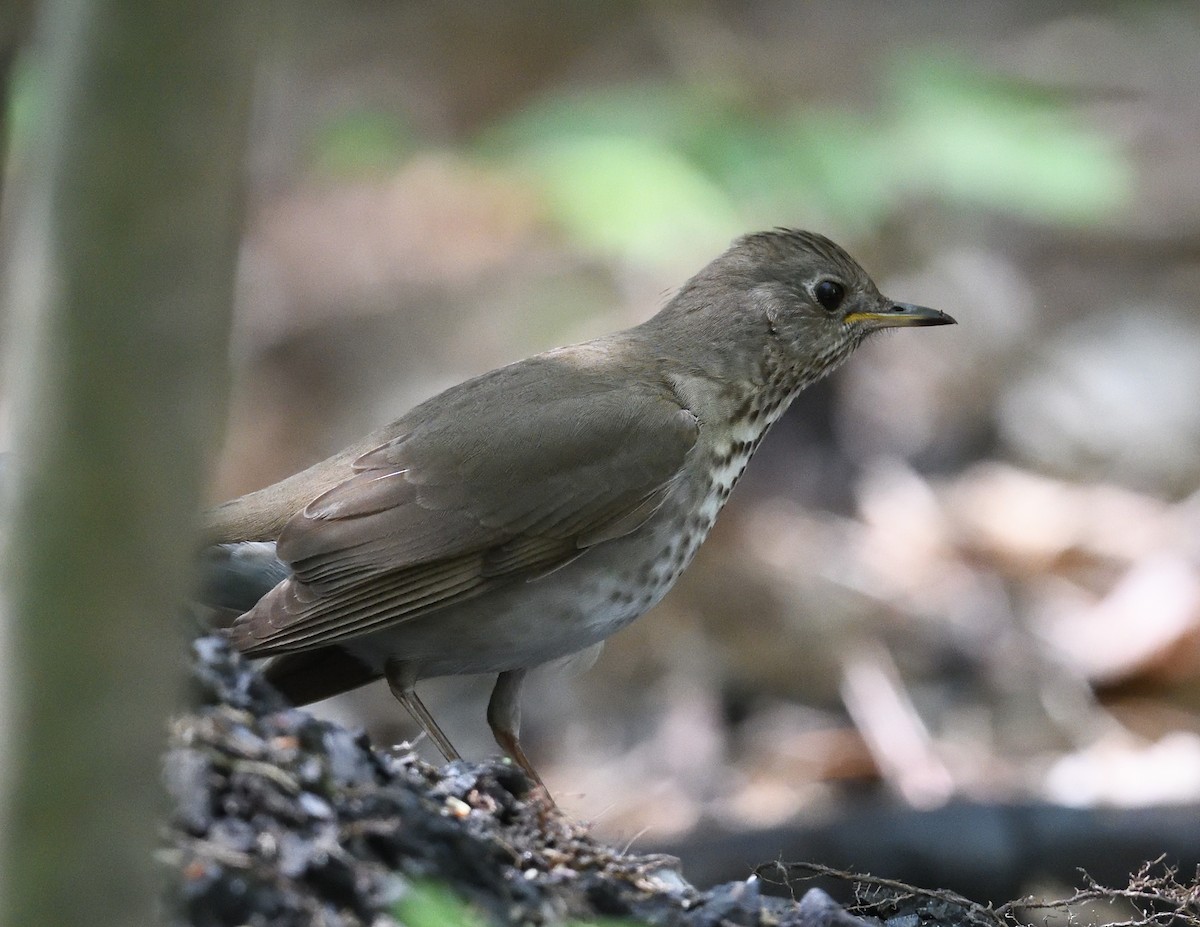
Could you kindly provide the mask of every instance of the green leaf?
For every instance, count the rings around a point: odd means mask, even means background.
[[[442,884],[428,880],[411,882],[405,894],[393,907],[393,916],[406,927],[484,927],[485,921],[478,912]]]
[[[541,188],[553,217],[578,241],[601,252],[648,262],[672,261],[682,254],[705,253],[722,247],[739,231],[738,215],[725,191],[677,151],[653,139],[614,135],[568,138],[528,149],[523,162]]]
[[[592,90],[568,92],[541,98],[481,135],[476,146],[483,155],[505,157],[529,148],[567,139],[625,137],[656,141],[676,146],[684,139],[695,135],[698,125],[722,120],[711,99],[704,101],[693,89],[657,84],[628,84]]]
[[[1070,101],[1039,87],[985,74],[969,64],[942,59],[920,59],[901,64],[894,77],[900,113],[890,147],[895,171],[908,185],[937,192],[949,199],[977,202],[1044,220],[1074,223],[1093,221],[1115,213],[1132,195],[1132,169],[1114,141],[1076,116]]]

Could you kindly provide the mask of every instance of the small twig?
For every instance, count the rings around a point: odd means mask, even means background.
[[[824,876],[852,883],[855,887],[857,903],[847,909],[855,913],[868,913],[898,901],[922,898],[953,905],[963,910],[968,918],[987,927],[1007,927],[1007,921],[990,906],[981,905],[951,891],[925,889],[899,881],[860,873],[852,873],[815,863],[801,862],[791,864],[773,863],[758,867],[755,871],[760,877],[766,878],[765,870],[784,869],[786,873],[784,884],[791,885],[787,878],[796,870],[806,870],[814,876]],[[886,891],[892,893],[888,898],[875,901],[866,898],[863,888]]]
[[[1015,910],[1065,910],[1084,903],[1099,902],[1110,904],[1117,901],[1126,901],[1140,913],[1140,917],[1110,922],[1106,927],[1164,927],[1177,924],[1189,927],[1200,927],[1200,868],[1195,879],[1189,884],[1182,883],[1177,879],[1178,869],[1164,865],[1165,855],[1145,864],[1130,879],[1128,886],[1123,889],[1113,889],[1100,885],[1086,871],[1080,870],[1085,884],[1066,899],[1047,902],[1030,899],[1008,903],[997,910],[1012,920]],[[1162,865],[1162,875],[1154,875],[1152,870]]]
[[[1123,890],[1101,886],[1086,871],[1080,870],[1083,886],[1075,890],[1069,898],[1042,902],[1029,896],[994,907],[979,904],[950,891],[924,889],[896,880],[840,870],[819,864],[805,862],[789,864],[779,862],[758,866],[755,873],[766,880],[771,872],[784,872],[783,883],[791,890],[791,879],[797,871],[833,878],[854,884],[857,903],[848,909],[858,914],[874,913],[900,902],[924,899],[952,905],[962,910],[969,920],[984,927],[1012,927],[1029,923],[1027,913],[1033,911],[1061,912],[1066,914],[1069,924],[1075,923],[1074,909],[1083,904],[1126,902],[1139,912],[1140,916],[1107,923],[1106,927],[1200,927],[1200,867],[1191,883],[1179,882],[1177,868],[1164,865],[1165,855],[1141,866]],[[873,900],[868,896],[874,892],[887,892],[887,897]],[[1155,875],[1155,869],[1160,865],[1163,873]]]
[[[302,790],[298,781],[282,769],[265,761],[242,759],[236,759],[230,764],[231,772],[258,776],[272,781],[282,790],[290,795],[298,795]]]

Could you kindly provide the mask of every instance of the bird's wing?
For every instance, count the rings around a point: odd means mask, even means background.
[[[385,625],[471,598],[504,581],[535,578],[564,565],[591,546],[632,532],[658,509],[679,476],[699,433],[699,421],[665,389],[617,384],[604,379],[575,376],[564,390],[560,368],[545,360],[506,368],[450,391],[396,423],[397,437],[358,458],[353,476],[318,497],[288,523],[278,540],[278,554],[295,573],[235,624],[235,640],[246,653],[261,654],[307,648],[361,635]]]

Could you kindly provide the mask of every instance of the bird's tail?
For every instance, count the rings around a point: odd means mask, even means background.
[[[379,678],[383,674],[371,670],[368,666],[339,647],[329,646],[310,651],[284,654],[272,659],[264,671],[265,678],[294,706],[307,705],[362,686]]]

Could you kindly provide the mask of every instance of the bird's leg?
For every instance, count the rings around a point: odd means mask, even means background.
[[[451,743],[416,693],[414,688],[417,676],[417,666],[409,661],[390,659],[385,662],[384,672],[391,692],[417,722],[434,743],[447,761],[452,762],[461,759],[461,755]]]
[[[524,752],[519,741],[520,713],[519,697],[520,687],[527,672],[524,668],[499,673],[487,710],[487,721],[497,743],[526,773],[542,790],[549,794],[540,776]]]

